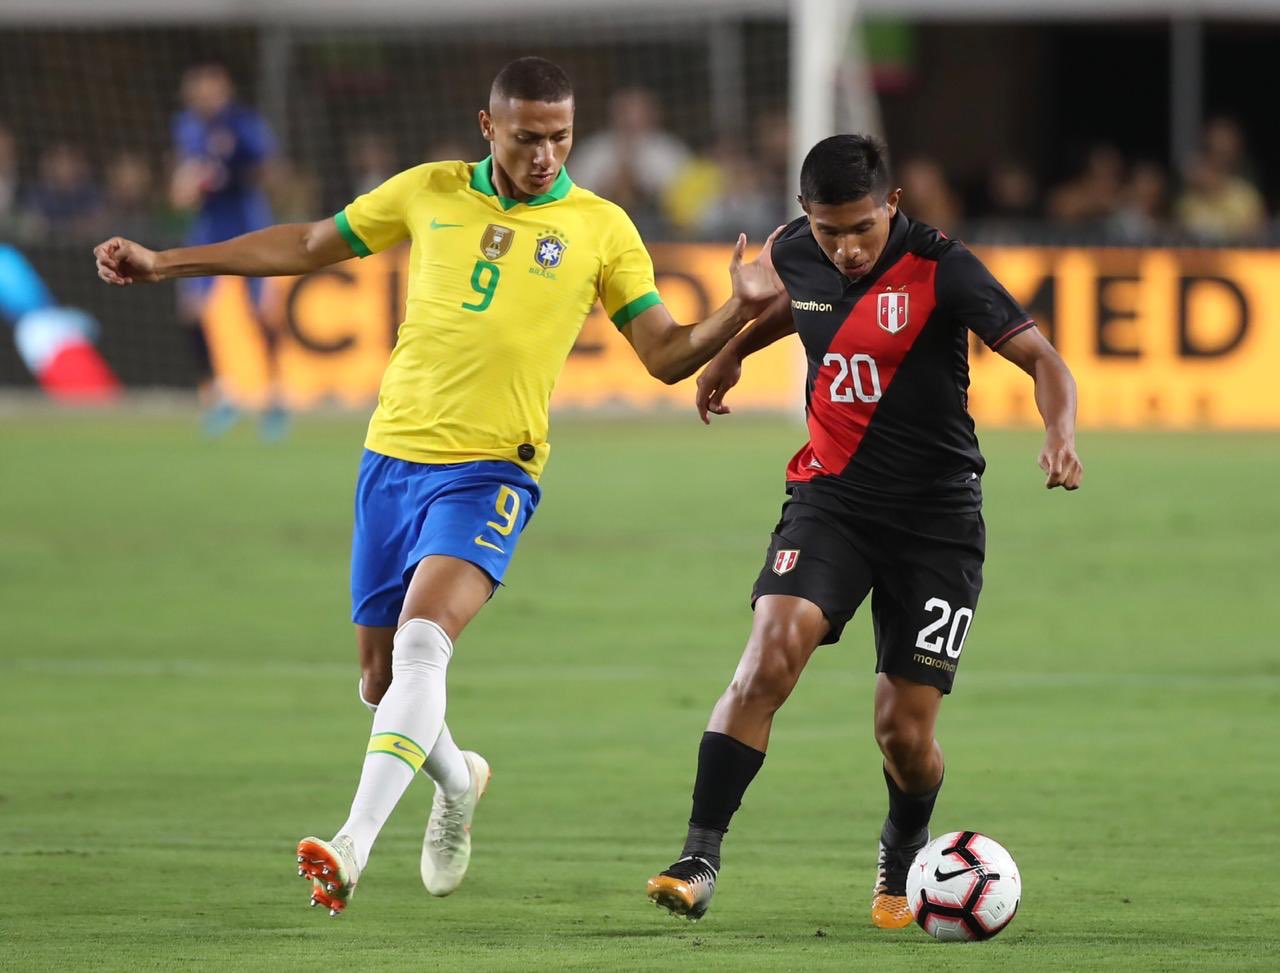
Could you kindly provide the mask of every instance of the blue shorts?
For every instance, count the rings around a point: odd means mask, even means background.
[[[540,498],[540,487],[523,469],[506,461],[490,460],[451,464],[420,464],[364,450],[356,488],[351,567],[352,619],[363,626],[396,626],[413,571],[421,560],[430,555],[446,555],[474,563],[497,585],[502,581],[518,540]]]

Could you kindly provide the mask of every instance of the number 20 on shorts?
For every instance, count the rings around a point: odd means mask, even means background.
[[[925,612],[938,613],[938,617],[920,630],[917,636],[916,647],[940,655],[944,652],[950,659],[957,659],[960,655],[973,618],[973,609],[961,606],[953,611],[950,603],[943,598],[932,597],[924,605]],[[944,633],[940,630],[947,626],[950,621],[950,626]]]

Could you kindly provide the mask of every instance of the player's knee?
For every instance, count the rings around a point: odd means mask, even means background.
[[[742,706],[765,711],[771,713],[779,709],[788,697],[795,682],[788,681],[785,672],[771,666],[759,666],[737,672],[728,690]]]
[[[786,701],[798,680],[807,654],[803,649],[799,634],[782,628],[767,634],[762,651],[755,652],[738,668],[729,690],[743,703],[754,708],[776,711]]]
[[[934,742],[931,731],[925,726],[916,722],[899,718],[892,714],[877,715],[875,727],[876,741],[884,757],[897,767],[904,769],[912,767],[927,760],[932,752]]]
[[[391,669],[394,676],[442,672],[446,669],[453,650],[452,642],[441,626],[435,622],[427,619],[413,618],[401,625],[394,636]]]

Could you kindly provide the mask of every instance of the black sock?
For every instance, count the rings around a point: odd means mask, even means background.
[[[692,856],[703,859],[708,862],[718,871],[720,867],[720,847],[725,832],[690,824],[684,846],[679,857],[684,858]]]
[[[693,796],[693,805],[688,836],[682,856],[693,855],[706,859],[718,870],[720,842],[749,785],[762,765],[765,754],[725,734],[705,731],[700,743],[697,774]]]
[[[907,794],[895,783],[886,766],[884,773],[889,795],[889,811],[882,830],[881,841],[887,847],[900,847],[923,843],[936,800],[942,784],[942,780],[928,791],[918,794]]]

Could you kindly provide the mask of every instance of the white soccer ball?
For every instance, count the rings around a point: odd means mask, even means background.
[[[1003,930],[1014,919],[1021,896],[1021,881],[1017,866],[1008,851],[993,839],[974,831],[944,833],[917,853],[908,873],[906,889],[909,907],[918,924],[929,934],[942,941],[972,941],[989,939]]]

